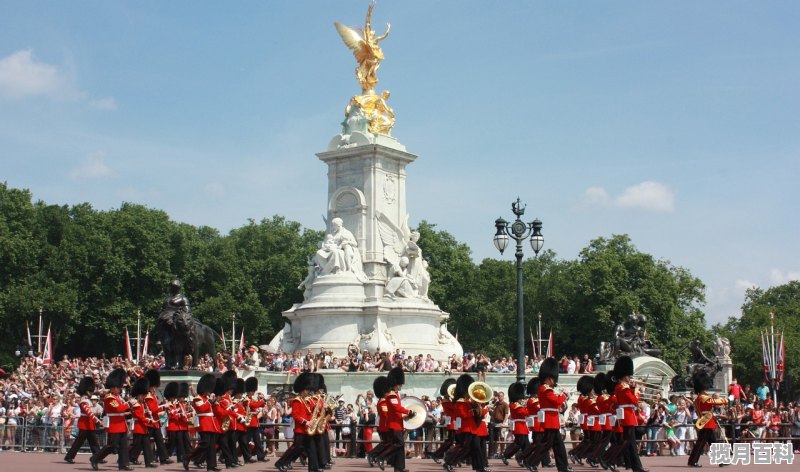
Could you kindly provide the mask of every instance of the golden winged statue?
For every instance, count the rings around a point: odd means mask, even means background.
[[[360,110],[369,122],[368,129],[370,133],[389,135],[395,121],[393,110],[385,103],[389,96],[389,91],[384,91],[379,95],[375,93],[374,88],[378,82],[377,71],[384,57],[379,43],[388,36],[391,26],[387,22],[387,31],[382,35],[377,37],[371,27],[371,17],[375,4],[373,0],[368,9],[364,29],[354,29],[337,22],[335,24],[336,29],[347,47],[352,50],[359,65],[355,69],[357,79],[361,85],[362,95],[353,96],[345,110],[346,117],[356,110]]]
[[[369,6],[363,31],[359,29],[354,29],[337,22],[335,24],[336,29],[347,47],[352,50],[357,61],[356,75],[362,89],[362,95],[374,94],[374,87],[378,82],[376,74],[381,62],[384,58],[379,43],[388,36],[391,26],[387,22],[387,31],[381,36],[376,37],[371,27],[371,17],[375,4],[374,0]]]

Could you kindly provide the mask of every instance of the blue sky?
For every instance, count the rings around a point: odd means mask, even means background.
[[[468,1],[380,1],[372,21],[379,33],[392,22],[377,90],[389,89],[397,123],[392,133],[419,159],[408,168],[408,203],[412,226],[425,218],[471,246],[475,260],[498,256],[491,242],[496,217],[511,219],[510,204],[518,196],[529,205],[526,216],[544,221],[545,247],[571,259],[595,237],[628,232],[638,249],[687,268],[707,284],[707,321],[718,322],[738,313],[747,286],[767,287],[800,278],[800,226],[797,220],[800,168],[800,3],[717,1],[482,2]],[[117,1],[29,2],[0,0],[0,180],[32,190],[35,198],[58,204],[89,201],[97,209],[111,209],[128,200],[165,210],[176,220],[213,226],[224,231],[277,213],[320,230],[327,192],[326,167],[315,157],[338,131],[347,99],[360,90],[352,72],[356,63],[333,29],[333,21],[361,26],[367,1],[121,2]]]

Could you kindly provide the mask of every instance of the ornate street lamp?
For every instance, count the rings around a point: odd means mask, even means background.
[[[512,203],[512,211],[516,216],[516,220],[510,224],[502,218],[498,218],[495,223],[496,231],[494,238],[494,246],[503,254],[508,245],[510,236],[516,241],[516,250],[515,254],[517,275],[517,380],[521,382],[525,381],[524,340],[523,282],[522,275],[523,242],[530,235],[530,244],[536,256],[544,245],[544,239],[541,233],[542,223],[538,218],[529,224],[524,222],[519,218],[524,214],[526,205],[521,205],[519,197],[516,202]]]

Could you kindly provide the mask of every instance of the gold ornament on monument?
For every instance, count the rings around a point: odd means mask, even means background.
[[[366,117],[369,122],[368,129],[370,133],[389,135],[395,121],[394,113],[387,103],[390,93],[385,90],[379,95],[373,90],[378,82],[377,71],[384,58],[379,43],[388,36],[391,27],[388,23],[386,33],[377,37],[371,27],[371,17],[375,4],[373,0],[368,9],[364,29],[352,28],[337,22],[335,26],[346,46],[354,53],[358,66],[355,70],[357,78],[361,87],[362,94],[352,97],[345,111],[346,118],[359,111]]]

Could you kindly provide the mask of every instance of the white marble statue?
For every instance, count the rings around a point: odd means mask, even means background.
[[[363,270],[363,266],[360,252],[358,248],[358,244],[356,239],[352,232],[343,227],[343,219],[336,217],[331,222],[334,231],[331,233],[333,243],[344,253],[344,270],[354,274],[361,282],[366,282],[367,278]]]
[[[384,247],[384,259],[389,266],[388,276],[385,295],[389,298],[415,298],[429,301],[427,294],[430,281],[430,276],[427,269],[427,263],[422,256],[422,251],[418,245],[419,233],[408,228],[407,219],[399,226],[393,223],[386,215],[379,213],[377,218],[379,230]]]
[[[342,218],[335,218],[331,221],[332,233],[326,235],[320,244],[320,248],[311,259],[308,275],[298,288],[306,290],[306,300],[310,294],[310,288],[317,277],[347,273],[353,274],[362,284],[368,280],[364,272],[358,244],[353,234],[343,226]]]
[[[730,342],[726,337],[715,336],[714,350],[716,357],[721,358],[729,358],[731,350],[730,346]]]
[[[412,276],[408,271],[409,263],[408,257],[404,256],[399,258],[398,265],[393,265],[389,280],[387,282],[384,296],[393,299],[398,297],[403,298],[418,298],[418,292],[416,283]]]

